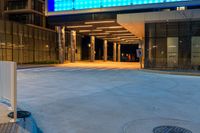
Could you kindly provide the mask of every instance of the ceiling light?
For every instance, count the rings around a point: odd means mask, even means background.
[[[85,24],[94,24],[107,23],[114,23],[116,21],[113,20],[111,21],[95,21],[85,22]]]
[[[73,26],[67,26],[67,28],[81,28],[92,27],[94,25],[77,25]]]
[[[91,33],[88,35],[108,35],[110,33]]]
[[[132,35],[133,37],[133,34],[129,33],[120,33],[118,34],[114,34],[112,35],[119,36],[124,36],[122,35],[127,36]]]
[[[126,30],[119,30],[117,31],[107,31],[105,32],[114,33],[118,33],[129,32]]]
[[[119,38],[117,38],[103,38],[109,40],[115,40]]]
[[[91,32],[91,30],[79,30],[80,33]]]
[[[97,27],[97,29],[119,29],[124,27],[121,26],[112,26],[108,27]]]

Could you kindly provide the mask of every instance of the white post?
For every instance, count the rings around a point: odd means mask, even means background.
[[[9,101],[11,106],[11,111],[15,112],[14,113],[14,117],[13,120],[10,121],[15,122],[16,122],[17,118],[17,75],[16,68],[17,66],[15,62],[5,61],[0,61],[0,98],[4,99]]]
[[[11,105],[14,113],[13,116],[14,116],[13,118],[13,122],[16,122],[17,118],[17,71],[16,73],[17,66],[15,62],[13,62],[11,66],[11,71],[10,69],[11,73],[11,76],[10,74],[11,78]]]

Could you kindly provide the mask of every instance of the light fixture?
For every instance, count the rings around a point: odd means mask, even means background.
[[[116,40],[120,38],[105,38],[103,39],[112,40]]]
[[[124,27],[121,26],[112,26],[108,27],[97,27],[97,29],[119,29]]]
[[[108,35],[110,33],[91,33],[88,35]]]
[[[79,30],[80,33],[84,33],[91,32],[91,30]]]
[[[117,34],[112,34],[115,36],[130,36],[128,35],[132,36],[131,35],[133,36],[133,34],[129,33],[121,33]]]
[[[129,32],[126,30],[119,30],[117,31],[107,31],[105,32],[114,33],[120,33]]]
[[[137,36],[129,35],[131,36],[123,35],[119,37],[124,38],[122,37],[126,38],[137,38]]]
[[[92,27],[94,25],[77,25],[73,26],[67,26],[67,28],[83,28]]]
[[[115,23],[115,21],[113,20],[109,20],[111,21],[95,21],[85,22],[85,24],[95,24],[108,23]]]

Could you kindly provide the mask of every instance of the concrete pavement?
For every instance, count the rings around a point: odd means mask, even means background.
[[[200,87],[200,77],[156,74],[133,70],[116,69],[112,68],[94,68],[67,67],[64,66],[60,67],[52,67],[18,70],[18,96],[19,106],[24,109],[31,111],[41,130],[45,133],[127,133],[152,133],[153,128],[164,124],[180,126],[189,129],[195,133],[199,133],[200,113],[199,101],[200,93],[199,89]]]

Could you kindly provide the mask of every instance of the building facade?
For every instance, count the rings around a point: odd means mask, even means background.
[[[142,49],[142,57],[139,57],[145,68],[170,68],[193,69],[199,69],[200,63],[200,36],[199,32],[200,26],[200,0],[135,0],[94,0],[90,1],[76,0],[19,0],[0,0],[1,19],[0,34],[0,60],[12,60],[21,63],[38,63],[56,61],[63,63],[67,60],[73,62],[80,60],[86,60],[95,61],[95,59],[107,61],[107,60],[122,61],[126,58],[136,59],[136,49]],[[131,46],[135,48],[132,55],[123,52],[120,46],[124,47]],[[53,31],[44,27],[52,27]]]
[[[45,4],[44,0],[3,0],[4,4],[4,12],[3,10],[4,17],[11,21],[14,21],[19,22],[25,24],[35,25],[43,27],[47,26],[46,25],[46,18],[44,12],[45,14]]]
[[[192,69],[200,69],[200,42],[199,44],[200,36],[199,32],[200,26],[200,0],[153,0],[149,1],[145,0],[96,0],[91,1],[75,0],[71,1],[49,0],[46,3],[46,14],[51,25],[65,27],[66,32],[74,31],[78,34],[91,37],[93,36],[98,39],[112,43],[113,47],[113,59],[115,62],[116,54],[121,54],[115,50],[116,45],[131,44],[138,44],[143,53],[142,61],[145,68],[169,68]],[[106,51],[102,52],[106,54]],[[115,34],[120,33],[122,34]]]
[[[0,0],[0,10],[1,14],[0,25],[0,60],[7,61],[14,61],[20,64],[29,63],[50,63],[57,62],[58,58],[57,56],[58,51],[57,44],[57,33],[53,30],[45,28],[46,22],[46,18],[44,12],[44,1],[40,0]]]

